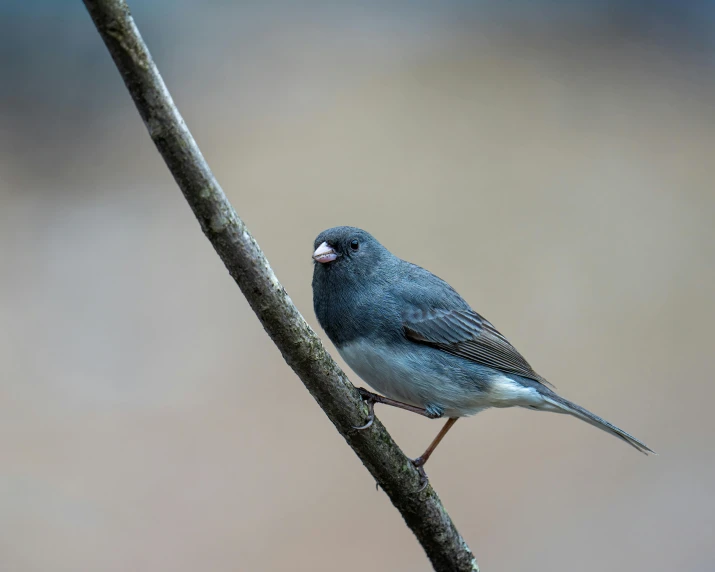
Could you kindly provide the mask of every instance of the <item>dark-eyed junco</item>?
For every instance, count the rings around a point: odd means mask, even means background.
[[[413,461],[422,474],[424,487],[427,481],[423,466],[437,445],[459,417],[472,415],[490,407],[526,407],[534,410],[567,413],[618,437],[641,452],[653,453],[645,444],[612,424],[556,394],[545,379],[539,375],[493,325],[473,310],[449,284],[426,270],[396,257],[366,231],[351,227],[334,227],[321,233],[314,242],[313,304],[319,322],[347,364],[366,382],[385,397],[362,391],[372,413],[373,403],[387,403],[432,417],[449,417],[447,423],[422,456]]]

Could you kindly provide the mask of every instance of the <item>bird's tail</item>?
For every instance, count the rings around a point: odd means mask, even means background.
[[[619,428],[582,407],[559,396],[548,389],[546,392],[540,391],[544,400],[548,405],[548,410],[563,413],[567,413],[592,425],[621,439],[636,449],[643,454],[657,454],[642,442]]]

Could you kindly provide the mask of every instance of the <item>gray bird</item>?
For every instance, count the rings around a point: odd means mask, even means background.
[[[556,394],[546,380],[540,376],[492,324],[472,309],[450,285],[425,269],[396,257],[364,230],[342,226],[323,231],[314,242],[313,304],[318,321],[345,361],[361,378],[382,395],[360,390],[370,409],[370,419],[360,430],[372,425],[374,403],[386,403],[433,418],[447,417],[448,421],[423,455],[413,461],[422,476],[422,489],[427,483],[424,465],[436,447],[458,418],[472,415],[491,407],[523,407],[535,410],[570,414],[621,439],[643,453],[654,453],[644,443],[605,420]]]

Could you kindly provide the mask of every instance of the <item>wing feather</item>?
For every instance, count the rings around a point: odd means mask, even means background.
[[[457,310],[435,309],[413,309],[404,319],[403,328],[408,339],[420,343],[424,343],[451,354],[503,372],[519,375],[547,385],[552,385],[533,370],[524,358],[490,322],[472,310],[464,309]]]

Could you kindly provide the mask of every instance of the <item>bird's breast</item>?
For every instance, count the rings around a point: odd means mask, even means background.
[[[411,404],[423,407],[430,401],[425,398],[425,389],[430,388],[434,381],[415,361],[414,356],[401,345],[391,344],[386,344],[381,341],[367,338],[359,338],[337,347],[341,356],[353,371],[378,392],[388,397]]]
[[[402,335],[402,323],[393,299],[385,288],[381,288],[379,284],[360,284],[331,280],[323,280],[317,287],[314,283],[314,309],[321,326],[335,345],[340,346],[364,337],[394,338]]]

